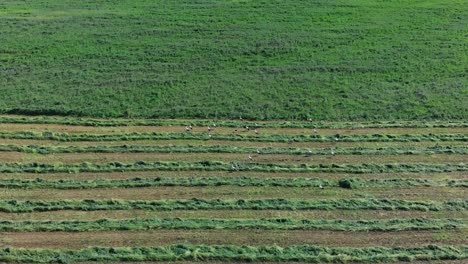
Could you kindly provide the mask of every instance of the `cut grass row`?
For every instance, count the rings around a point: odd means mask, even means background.
[[[0,123],[37,124],[59,124],[64,125],[102,127],[127,126],[185,126],[190,125],[199,126],[213,126],[213,123],[221,127],[243,127],[247,126],[252,127],[285,128],[430,128],[439,127],[443,128],[448,127],[468,127],[468,123],[462,120],[442,121],[384,121],[360,122],[327,122],[323,121],[313,122],[302,122],[296,121],[292,122],[282,121],[274,121],[270,122],[260,121],[212,120],[203,120],[161,119],[157,120],[153,119],[93,119],[68,117],[64,118],[43,116],[44,117],[8,116],[0,116]]]
[[[300,245],[283,248],[278,246],[259,246],[209,245],[172,245],[174,246],[156,247],[112,248],[95,247],[78,250],[64,250],[4,248],[0,250],[0,260],[11,262],[46,263],[67,263],[87,261],[159,261],[188,260],[203,261],[212,260],[235,261],[275,261],[279,262],[302,261],[314,263],[345,262],[386,262],[424,260],[460,260],[468,258],[468,246],[439,246],[431,245],[423,247],[403,248],[388,248],[380,247],[358,248],[331,248],[307,245]]]
[[[74,134],[47,132],[40,133],[34,132],[0,132],[0,139],[25,139],[44,140],[67,141],[106,141],[151,140],[220,140],[262,142],[335,142],[339,141],[346,142],[408,142],[431,141],[468,141],[468,134],[360,134],[342,135],[338,134],[334,135],[307,135],[303,134],[299,135],[277,134],[264,135],[236,134],[182,133],[135,133],[113,134]]]
[[[464,229],[468,228],[467,220],[459,219],[429,219],[425,218],[378,220],[361,220],[357,221],[349,220],[313,220],[305,219],[297,220],[285,218],[275,219],[195,219],[169,218],[164,219],[158,218],[151,218],[145,219],[136,218],[132,219],[119,220],[109,219],[102,219],[91,221],[0,221],[0,232],[79,232],[102,231],[135,231],[164,229],[168,230],[181,229],[187,230],[196,229],[228,229],[232,230],[243,229],[270,230],[319,230],[342,231],[371,231],[390,232],[416,230],[441,230]]]
[[[442,180],[420,179],[401,179],[397,178],[389,179],[370,179],[344,178],[336,180],[329,179],[309,178],[269,178],[235,177],[224,177],[161,177],[145,178],[115,179],[73,180],[75,179],[48,180],[37,178],[33,180],[11,179],[0,179],[0,188],[4,188],[37,189],[41,188],[56,189],[82,189],[105,188],[125,188],[146,187],[169,186],[197,187],[206,186],[268,186],[291,187],[337,187],[349,189],[376,187],[468,187],[468,180]]]
[[[413,172],[417,173],[434,172],[468,171],[468,164],[426,164],[422,163],[418,164],[359,164],[355,165],[347,164],[285,164],[263,163],[228,162],[210,161],[188,162],[151,162],[139,161],[134,163],[110,162],[112,163],[88,163],[72,164],[50,163],[40,163],[36,162],[28,163],[10,163],[0,164],[0,173],[50,173],[67,172],[71,173],[88,172],[118,172],[141,171],[225,171],[244,171],[267,172],[325,172],[332,173],[336,172],[349,173],[370,173]]]
[[[42,154],[65,153],[241,153],[274,154],[297,155],[330,155],[332,152],[337,155],[407,155],[411,154],[418,155],[445,154],[468,154],[468,146],[438,146],[417,148],[411,147],[397,147],[367,148],[363,147],[345,148],[281,148],[269,147],[265,148],[243,147],[224,146],[220,145],[204,146],[183,145],[181,146],[148,146],[132,145],[110,146],[47,146],[29,145],[25,146],[21,145],[0,145],[0,151],[7,152],[36,153]]]
[[[434,264],[460,264],[461,260],[433,260],[429,263]],[[196,264],[200,263],[196,261],[170,261],[172,262],[167,262],[165,263],[176,264],[193,264],[198,263]],[[224,261],[217,261],[207,260],[209,261],[204,261],[204,263],[209,264],[225,264],[228,262]],[[104,261],[90,262],[86,261],[84,262],[79,262],[82,264],[106,264],[108,263]],[[113,264],[131,264],[142,263],[133,261],[129,262],[125,261],[120,261],[116,262],[113,262]],[[256,264],[275,264],[279,262],[266,261],[262,261],[260,262],[256,262]],[[427,264],[427,261],[416,261],[418,260],[410,262],[413,264]],[[406,264],[409,262],[407,261],[395,261],[397,262],[392,262],[390,263],[397,264]],[[252,263],[249,261],[236,261],[236,263],[241,264]],[[298,261],[294,261],[295,264],[304,264],[308,262]]]
[[[64,200],[48,201],[32,200],[28,201],[8,200],[0,200],[0,211],[13,213],[43,211],[74,210],[90,211],[97,210],[129,210],[136,209],[155,210],[159,211],[170,210],[247,210],[251,209],[258,210],[406,210],[429,211],[452,210],[460,211],[468,209],[468,201],[464,200],[440,201],[417,201],[390,199],[379,199],[365,198],[363,199],[289,199],[227,200],[213,199],[209,200],[201,199],[173,200],[154,200],[150,201],[138,200]]]

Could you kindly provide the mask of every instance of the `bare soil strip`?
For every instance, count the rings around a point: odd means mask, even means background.
[[[395,211],[371,210],[330,210],[293,211],[287,210],[186,210],[164,211],[157,212],[153,211],[139,210],[133,210],[99,211],[56,211],[44,212],[22,213],[8,213],[0,212],[0,219],[8,221],[45,221],[49,220],[60,221],[70,220],[88,221],[102,219],[122,219],[145,218],[195,218],[218,219],[246,219],[279,218],[285,218],[301,220],[304,219],[317,219],[334,220],[338,219],[347,220],[373,220],[419,218],[468,218],[468,212],[462,211],[409,211],[393,210]]]
[[[81,141],[66,142],[51,140],[19,139],[0,139],[0,144],[25,145],[35,145],[40,146],[44,145],[49,146],[121,146],[125,145],[152,146],[183,146],[187,145],[196,146],[222,146],[245,147],[253,147],[264,148],[268,147],[289,148],[342,148],[361,147],[365,148],[400,147],[433,147],[437,145],[442,146],[466,146],[468,143],[461,141],[449,141],[433,142],[429,141],[415,142],[294,142],[290,143],[280,142],[257,142],[241,141],[211,140],[207,141],[201,140],[153,140],[107,141],[98,141],[94,142],[86,141]]]
[[[17,132],[24,131],[47,132],[66,133],[75,134],[81,133],[104,134],[110,134],[131,133],[135,132],[140,133],[171,133],[186,132],[186,126],[125,126],[103,127],[81,126],[75,126],[55,124],[30,124],[4,123],[0,125],[0,131],[5,132]],[[463,133],[468,133],[468,128],[458,127],[453,128],[353,128],[338,129],[319,128],[316,132],[310,128],[257,128],[257,134],[308,134],[329,135],[342,134],[340,135],[357,134],[411,134],[442,133],[454,134]],[[250,128],[212,127],[208,131],[208,127],[195,126],[190,132],[195,133],[237,134],[255,134],[255,128]]]
[[[403,163],[460,163],[468,161],[468,155],[458,154],[410,155],[339,155],[333,156],[330,151],[330,155],[295,155],[273,154],[263,154],[213,153],[57,153],[45,155],[33,153],[5,152],[0,152],[0,162],[5,163],[21,162],[24,163],[34,162],[43,163],[81,163],[85,162],[96,163],[105,163],[117,161],[123,162],[152,161],[182,161],[186,162],[207,161],[240,162],[271,163],[289,164],[293,163],[316,164],[356,164],[373,163],[380,164]]]
[[[90,173],[86,172],[80,173],[49,173],[45,174],[23,173],[0,173],[0,179],[34,179],[39,178],[51,180],[70,179],[82,180],[105,179],[122,179],[160,177],[213,177],[217,176],[234,177],[255,177],[274,178],[278,177],[291,178],[309,178],[332,179],[352,178],[367,179],[388,179],[392,178],[411,179],[431,179],[436,180],[455,179],[468,179],[468,172],[460,172],[414,173],[407,172],[403,173],[368,173],[364,174],[334,173],[308,172],[302,173],[269,172],[229,171],[142,171],[140,172],[108,172]]]
[[[246,199],[281,198],[313,199],[356,198],[368,198],[366,197],[413,200],[433,200],[444,201],[454,199],[466,199],[468,192],[467,188],[435,187],[384,188],[347,189],[339,188],[327,188],[323,189],[317,188],[275,187],[248,187],[226,186],[218,186],[214,187],[159,187],[129,188],[125,189],[119,188],[85,189],[64,190],[50,189],[27,189],[23,190],[9,189],[4,189],[0,194],[0,199],[5,200],[51,200],[74,199],[114,199],[145,200],[174,199],[189,199],[193,198],[208,199]]]
[[[78,233],[52,232],[0,233],[0,247],[49,248],[68,248],[75,249],[93,246],[129,247],[138,246],[155,246],[175,244],[223,244],[246,245],[267,245],[276,244],[280,246],[288,246],[302,244],[311,244],[320,246],[341,247],[351,246],[356,247],[381,246],[388,247],[413,247],[431,244],[446,245],[466,244],[466,231],[419,231],[387,232],[344,232],[322,231],[282,231],[270,230],[266,231],[244,230],[155,230],[136,232],[124,231],[102,232],[86,232]]]

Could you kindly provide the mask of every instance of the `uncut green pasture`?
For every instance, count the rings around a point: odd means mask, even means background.
[[[468,60],[468,4],[461,0],[427,0],[423,1],[325,0],[304,1],[256,0],[126,0],[116,1],[94,0],[8,0],[0,2],[0,113],[49,114],[103,117],[221,118],[271,119],[359,120],[366,119],[463,119],[468,118],[468,81],[466,67]]]

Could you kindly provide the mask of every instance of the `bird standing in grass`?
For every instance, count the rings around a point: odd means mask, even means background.
[[[249,153],[248,158],[250,160],[254,159],[253,158]]]

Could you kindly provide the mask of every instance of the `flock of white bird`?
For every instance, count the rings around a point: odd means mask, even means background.
[[[210,138],[212,137],[211,132],[213,132],[217,126],[214,122],[212,126],[207,126],[208,136]],[[189,132],[193,131],[193,125],[189,125],[185,127],[185,132]],[[255,124],[255,129],[254,127],[253,131],[255,134],[259,134],[259,132],[257,128],[259,124]],[[250,154],[247,156],[248,160],[253,160],[254,155]],[[318,132],[317,128],[313,128],[313,132],[314,134],[318,134]],[[331,150],[331,155],[335,157],[336,153],[334,150]],[[251,131],[251,129],[249,126],[245,126],[246,131]],[[313,154],[312,150],[308,149],[308,155],[312,155]],[[257,149],[256,152],[257,154],[261,154],[261,153],[260,149]],[[239,169],[234,165],[232,165],[232,169]],[[335,137],[334,140],[339,142],[339,138]],[[292,140],[288,141],[289,144],[292,144]],[[238,129],[235,129],[234,132],[238,132]],[[241,116],[239,120],[243,120]]]
[[[217,126],[214,122],[212,126],[207,126],[208,137],[210,138],[212,137],[211,133],[217,128]],[[185,131],[190,133],[193,129],[193,125],[189,125],[185,127]],[[231,169],[234,170],[238,171],[239,170],[239,166],[235,163],[231,164]],[[253,131],[255,134],[259,134],[258,128],[258,124],[255,124]],[[253,161],[254,157],[251,153],[247,157],[249,161]],[[247,126],[243,128],[247,131],[251,131],[251,127]],[[309,156],[313,154],[312,150],[310,148],[307,153]],[[313,132],[314,134],[318,134],[318,132],[317,128],[313,128]],[[334,150],[331,150],[331,155],[335,157],[336,153]],[[256,154],[261,154],[261,150],[260,149],[256,149]],[[323,185],[321,183],[319,186],[320,189],[324,189]],[[336,136],[334,139],[336,142],[340,140]],[[235,129],[234,132],[238,132],[238,129]],[[292,144],[292,140],[287,143]],[[242,117],[240,117],[240,120],[242,120]]]

